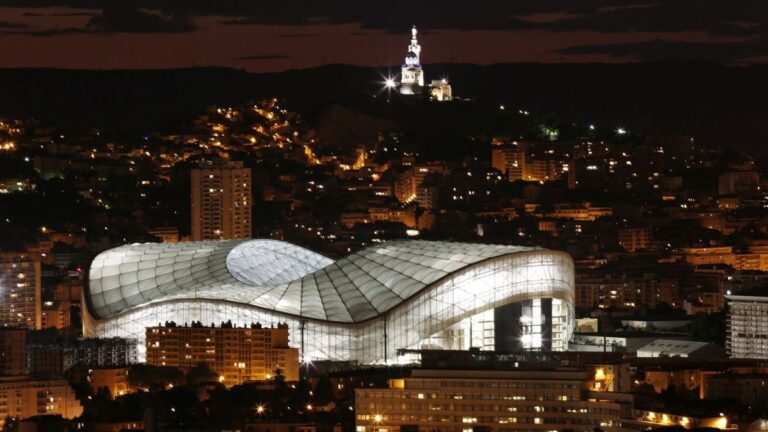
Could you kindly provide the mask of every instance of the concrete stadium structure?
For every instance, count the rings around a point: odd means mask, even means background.
[[[145,328],[166,321],[216,323],[231,320],[235,325],[288,323],[292,346],[300,349],[303,359],[349,360],[364,363],[402,362],[410,359],[397,356],[397,349],[466,349],[470,347],[501,350],[566,350],[573,330],[574,314],[574,266],[569,254],[531,247],[421,241],[392,241],[371,246],[336,261],[289,243],[273,240],[228,240],[183,243],[126,245],[102,252],[91,263],[84,293],[84,330],[87,337],[122,336],[144,340]]]

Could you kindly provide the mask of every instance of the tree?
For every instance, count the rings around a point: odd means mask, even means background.
[[[285,382],[285,377],[282,373],[282,369],[277,369],[273,372],[275,373],[273,380],[275,386],[272,395],[270,402],[271,408],[276,418],[281,418],[286,415],[286,411],[289,395],[288,387]]]
[[[18,429],[18,419],[14,417],[8,416],[6,416],[4,420],[2,431],[3,432],[16,432]]]
[[[140,387],[147,388],[151,390],[156,390],[163,389],[169,384],[178,385],[182,383],[184,376],[182,372],[177,368],[169,366],[158,366],[141,364],[131,366],[128,375],[128,380],[131,385],[135,387]]]
[[[306,406],[310,403],[310,395],[311,387],[306,379],[301,379],[293,389],[289,393],[289,406],[292,406],[294,410],[299,411],[303,411]]]
[[[316,384],[314,390],[315,399],[318,404],[324,405],[330,402],[335,400],[335,396],[333,391],[333,387],[331,381],[327,375],[322,375]]]
[[[110,390],[106,387],[99,387],[94,393],[89,402],[84,408],[85,413],[98,419],[108,420],[112,417],[115,410],[114,409],[112,396]]]
[[[185,378],[188,385],[196,385],[206,383],[218,382],[219,374],[215,371],[210,368],[208,364],[204,363],[199,363],[198,365],[190,369],[187,373]]]
[[[657,394],[653,385],[646,383],[642,383],[636,387],[634,393],[641,396],[650,397],[656,397]]]
[[[691,325],[690,335],[692,339],[716,344],[724,347],[726,332],[725,324],[726,320],[725,311],[716,312],[708,314],[704,313],[699,313],[694,316]]]

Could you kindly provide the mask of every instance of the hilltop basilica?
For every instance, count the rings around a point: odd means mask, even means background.
[[[399,92],[403,95],[429,95],[430,99],[438,101],[448,101],[452,99],[452,91],[451,86],[446,79],[432,80],[428,87],[425,84],[424,72],[421,65],[420,60],[421,47],[418,42],[417,37],[418,32],[415,26],[411,29],[411,40],[406,57],[402,66]]]

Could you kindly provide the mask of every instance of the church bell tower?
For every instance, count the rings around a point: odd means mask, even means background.
[[[411,40],[405,60],[401,72],[401,78],[400,93],[406,95],[422,94],[424,87],[424,75],[420,61],[420,57],[421,47],[418,42],[417,37],[418,32],[415,26],[411,29]]]

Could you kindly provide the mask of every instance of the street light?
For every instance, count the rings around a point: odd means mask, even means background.
[[[312,367],[313,366],[312,359],[308,354],[307,356],[303,356],[303,357],[300,362],[301,366],[305,367],[308,374],[310,367]]]
[[[386,90],[387,94],[387,102],[389,103],[391,100],[391,91],[397,88],[397,82],[396,80],[393,76],[389,75],[385,77],[384,78],[384,90]]]
[[[373,417],[373,422],[375,426],[372,429],[376,432],[382,432],[386,429],[382,427],[381,427],[383,420],[383,416],[380,414],[375,414]]]

